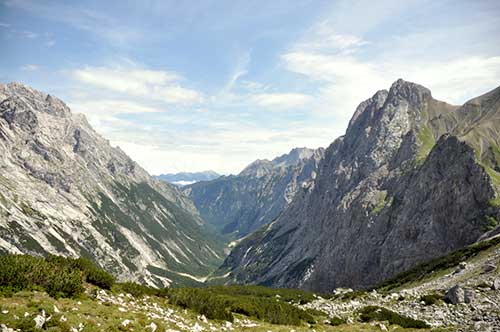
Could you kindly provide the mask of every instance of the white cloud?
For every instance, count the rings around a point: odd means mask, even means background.
[[[350,34],[341,34],[337,33],[332,25],[330,21],[324,21],[315,25],[310,29],[306,33],[307,38],[305,38],[296,44],[295,48],[299,50],[306,49],[310,51],[335,52],[339,52],[348,50],[352,51],[353,48],[357,48],[369,44],[369,43],[358,36]]]
[[[361,37],[340,35],[332,35],[328,38],[321,38],[328,29],[322,25],[311,30],[314,34],[308,34],[301,40],[291,46],[288,52],[282,54],[281,58],[287,70],[306,76],[317,84],[318,99],[316,105],[312,109],[328,114],[346,126],[356,106],[362,101],[372,96],[377,90],[389,88],[392,83],[399,78],[418,83],[427,87],[433,92],[434,97],[451,103],[461,104],[467,100],[492,89],[500,84],[500,56],[462,55],[450,59],[430,60],[426,58],[397,56],[406,52],[405,44],[392,43],[390,51],[369,57],[363,52],[364,45],[369,45]],[[427,40],[433,37],[427,36]]]
[[[32,64],[29,64],[21,66],[21,70],[26,71],[35,71],[39,69],[39,66],[37,65]]]
[[[310,102],[312,99],[312,97],[308,95],[297,93],[264,93],[260,94],[256,94],[251,97],[253,103],[261,107],[266,107],[266,108],[279,110],[284,109],[288,109],[303,106]]]
[[[82,83],[92,86],[105,89],[124,94],[143,97],[161,101],[168,103],[183,103],[187,104],[194,103],[199,103],[203,101],[203,97],[201,93],[194,90],[181,87],[178,82],[182,77],[175,73],[167,71],[153,70],[116,68],[98,67],[85,67],[87,68],[74,70],[72,74],[75,79]]]
[[[239,173],[242,169],[255,160],[264,158],[271,159],[288,152],[293,148],[299,146],[319,147],[329,144],[337,134],[331,127],[309,127],[305,128],[299,124],[291,128],[275,129],[258,128],[235,123],[230,126],[226,123],[219,129],[207,128],[199,132],[195,131],[188,133],[178,132],[175,144],[167,145],[161,142],[147,142],[143,140],[135,140],[131,137],[122,137],[118,139],[112,140],[112,144],[119,146],[151,174],[158,174],[168,172],[191,171],[201,171],[210,168],[224,174],[232,174]]]
[[[77,101],[70,104],[71,107],[74,112],[81,113],[88,115],[96,114],[99,115],[104,115],[133,114],[155,113],[162,112],[163,110],[151,107],[131,101],[125,100],[110,99],[106,100],[89,100]]]

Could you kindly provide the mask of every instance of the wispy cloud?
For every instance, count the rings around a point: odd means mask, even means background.
[[[288,52],[283,53],[281,58],[288,70],[305,76],[312,81],[317,82],[318,102],[315,109],[322,112],[327,112],[345,124],[359,102],[369,97],[378,90],[389,87],[392,82],[399,78],[419,83],[431,89],[435,97],[450,102],[459,104],[472,97],[485,92],[497,86],[500,82],[500,56],[461,55],[454,58],[441,60],[400,56],[394,56],[404,51],[405,44],[392,43],[391,51],[370,57],[365,57],[364,48],[372,44],[358,36],[335,35],[333,28],[329,29],[322,22],[319,27],[313,28],[300,40],[291,46]],[[332,32],[329,38],[323,38],[326,30]],[[429,34],[426,39],[433,39]]]
[[[28,64],[21,66],[21,70],[26,71],[37,71],[39,68],[39,66],[34,64]]]
[[[313,98],[308,95],[297,93],[262,93],[251,96],[252,102],[258,106],[276,110],[288,109],[298,107],[304,106],[310,102]]]
[[[188,104],[195,103],[199,103],[203,101],[203,96],[200,92],[190,89],[182,87],[179,83],[181,76],[173,72],[157,70],[131,69],[99,67],[85,67],[87,68],[73,70],[72,75],[76,80],[87,85],[107,89],[112,91],[135,96],[140,96],[169,103],[184,103]]]

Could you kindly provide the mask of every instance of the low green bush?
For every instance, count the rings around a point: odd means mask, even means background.
[[[360,319],[362,322],[379,321],[387,321],[391,324],[395,324],[400,326],[404,328],[428,328],[430,327],[426,322],[401,315],[388,309],[382,307],[374,306],[366,306],[359,311],[360,315]]]
[[[211,319],[234,321],[233,313],[241,314],[274,324],[300,325],[304,322],[315,323],[313,315],[309,312],[298,308],[288,302],[293,300],[300,301],[300,290],[296,293],[285,290],[276,290],[264,287],[250,286],[216,286],[205,288],[187,288],[169,289],[169,299],[172,304],[178,305],[184,308],[189,308]]]
[[[113,276],[102,269],[96,267],[94,263],[86,258],[81,257],[74,260],[70,260],[70,264],[74,267],[79,269],[84,273],[86,281],[91,284],[95,285],[101,288],[110,290],[115,283],[115,279]]]
[[[436,293],[432,293],[434,294],[427,294],[420,297],[420,301],[422,301],[426,304],[424,305],[436,305],[442,303],[444,299],[444,297],[442,294]]]
[[[90,260],[83,258],[74,259],[51,255],[45,258],[26,255],[0,255],[0,295],[7,296],[19,291],[43,290],[53,297],[74,297],[83,293],[85,281],[96,286],[107,289],[111,289],[115,281],[113,276],[101,269],[95,266]]]
[[[347,320],[339,317],[334,316],[336,317],[331,318],[329,322],[330,325],[334,326],[338,326],[344,324],[346,324]]]
[[[51,297],[73,297],[83,292],[83,279],[80,271],[73,269],[65,264],[59,264],[46,260],[43,258],[24,255],[4,255],[0,257],[0,287],[10,292],[15,292],[23,290],[29,290],[44,289]]]

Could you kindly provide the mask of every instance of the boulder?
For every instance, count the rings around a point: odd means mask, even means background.
[[[454,304],[464,303],[465,301],[465,293],[463,289],[458,285],[455,285],[455,286],[449,289],[445,295],[445,301],[449,303]]]
[[[488,273],[493,271],[497,269],[496,265],[492,264],[485,264],[483,267],[483,271],[484,273]]]
[[[493,291],[494,290],[500,290],[500,277],[499,279],[498,277],[494,279],[491,287]]]
[[[475,291],[472,289],[464,289],[464,302],[467,303],[473,303],[476,295]]]

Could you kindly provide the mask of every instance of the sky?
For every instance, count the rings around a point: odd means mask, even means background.
[[[60,98],[68,104],[73,112],[84,113],[92,126],[115,146],[120,147],[151,174],[187,171],[213,170],[223,174],[236,174],[255,159],[271,159],[296,147],[326,147],[337,137],[343,135],[356,106],[379,90],[386,89],[399,78],[419,83],[431,89],[434,97],[455,104],[461,104],[500,85],[500,1],[381,0],[377,1],[261,0],[139,1],[90,1],[0,0],[0,83],[20,82]]]

